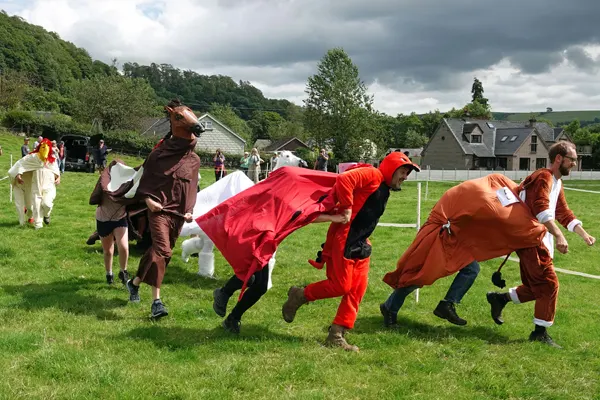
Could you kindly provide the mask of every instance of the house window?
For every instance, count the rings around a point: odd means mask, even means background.
[[[485,123],[487,124],[487,125],[490,129],[494,129],[494,125],[490,122]]]
[[[545,168],[546,168],[547,163],[547,159],[545,158],[537,158],[536,161],[536,169]]]
[[[501,142],[505,142],[508,138],[508,136],[504,136],[501,138]]]
[[[533,135],[531,138],[530,151],[530,153],[536,153],[537,151],[537,136]]]
[[[471,139],[471,143],[482,143],[482,135],[472,135]]]
[[[212,122],[213,121],[203,121],[202,124],[205,130],[209,130],[213,129]]]
[[[517,141],[515,140],[519,137],[516,135],[515,135],[511,137],[510,142],[512,142]]]
[[[497,158],[498,167],[503,169],[507,169],[507,158],[505,157],[499,157],[501,158]]]
[[[519,170],[522,170],[529,171],[530,165],[530,158],[520,158],[519,161]]]

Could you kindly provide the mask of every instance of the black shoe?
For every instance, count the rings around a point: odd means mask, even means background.
[[[532,331],[529,337],[530,342],[531,341],[538,341],[546,344],[550,346],[555,348],[562,349],[562,347],[554,342],[552,338],[549,335],[546,330],[542,331],[543,332]]]
[[[221,317],[225,317],[226,313],[227,306],[229,298],[223,291],[221,288],[218,288],[213,291],[213,309],[217,315]]]
[[[444,319],[448,321],[453,324],[462,326],[467,324],[467,321],[459,317],[456,312],[454,303],[447,301],[443,300],[438,303],[438,305],[433,312],[437,317]]]
[[[488,292],[486,296],[488,302],[491,306],[491,315],[495,323],[501,326],[504,322],[502,318],[502,312],[504,308],[508,302],[506,299],[504,294],[495,292]]]
[[[157,320],[168,315],[168,312],[163,303],[158,299],[153,302],[151,308],[151,318],[155,320]]]
[[[86,241],[86,244],[89,245],[94,245],[97,240],[99,240],[99,234],[96,232],[95,232],[91,235],[90,235]]]
[[[380,311],[384,319],[384,326],[390,328],[398,327],[397,326],[397,314],[395,314],[391,312],[386,308],[385,303],[381,303],[383,304],[380,304]]]
[[[50,221],[50,217],[43,217],[43,222],[47,225],[49,225],[51,220]]]
[[[224,329],[230,332],[235,334],[239,334],[240,333],[241,321],[234,318],[233,318],[231,314],[227,317],[227,318],[223,320],[222,325]]]
[[[121,271],[118,273],[118,277],[125,286],[126,283],[129,279],[129,275],[127,270],[123,270],[125,271]]]
[[[111,285],[112,284],[114,283],[114,278],[113,274],[106,274],[106,278],[107,284]]]
[[[140,297],[138,292],[139,290],[139,286],[134,285],[132,280],[130,278],[126,283],[126,288],[128,289],[130,296],[130,302],[134,302],[136,303],[140,302]]]

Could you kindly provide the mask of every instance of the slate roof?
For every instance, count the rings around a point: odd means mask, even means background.
[[[302,144],[304,147],[308,148],[308,146],[303,142],[299,139],[295,137],[289,137],[281,139],[272,142],[263,149],[265,151],[277,151],[282,147],[283,147],[287,144],[295,140]]]
[[[473,154],[479,157],[494,157],[497,155],[508,155],[503,153],[511,149],[514,143],[509,143],[511,146],[507,146],[497,138],[499,135],[498,130],[514,129],[523,131],[516,133],[519,138],[523,134],[526,129],[530,133],[534,126],[545,143],[554,142],[556,137],[562,132],[562,128],[554,128],[543,122],[533,122],[533,127],[529,121],[507,121],[483,120],[466,118],[462,119],[455,119],[449,118],[442,120],[447,124],[463,150],[464,154]],[[483,133],[482,143],[471,143],[466,140],[464,133],[469,133],[473,131],[474,125],[478,125]],[[499,154],[496,150],[496,147],[500,142],[503,154]],[[466,132],[463,132],[466,126]]]
[[[495,152],[496,156],[512,156],[529,136],[534,132],[534,128],[529,127],[525,128],[514,128],[498,129],[496,135]]]

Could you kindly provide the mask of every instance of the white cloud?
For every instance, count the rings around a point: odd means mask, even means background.
[[[597,65],[600,61],[600,44],[588,41],[587,31],[568,43],[560,43],[551,35],[542,39],[557,43],[529,53],[526,48],[519,47],[512,53],[508,52],[513,41],[522,39],[514,32],[502,32],[483,41],[479,40],[479,32],[468,32],[469,27],[446,13],[446,22],[453,31],[446,31],[440,25],[441,34],[434,39],[419,34],[419,17],[428,28],[434,25],[428,15],[444,15],[442,2],[431,8],[436,14],[428,14],[426,8],[415,8],[418,1],[404,1],[401,8],[386,0],[371,0],[367,11],[364,2],[331,2],[284,0],[227,1],[221,0],[178,0],[174,2],[146,0],[0,0],[0,7],[46,29],[57,32],[62,38],[88,50],[92,57],[107,62],[116,57],[120,62],[167,63],[182,69],[191,69],[200,73],[230,75],[234,80],[249,80],[268,97],[288,99],[302,105],[307,77],[315,73],[318,60],[328,48],[343,45],[359,66],[371,93],[375,95],[376,108],[391,115],[437,109],[442,111],[462,106],[470,100],[470,88],[474,75],[480,79],[494,111],[539,111],[551,106],[555,110],[597,109],[600,90]],[[390,28],[388,18],[408,18],[405,14],[412,10],[415,28]],[[455,35],[460,29],[473,36],[473,51],[468,54],[461,40],[453,36],[444,42],[446,36]],[[527,74],[509,62],[511,58],[522,65],[546,72]],[[560,58],[564,60],[548,69],[543,63],[553,63]],[[453,7],[458,8],[468,3],[457,0]],[[396,47],[387,47],[391,37]],[[386,15],[398,8],[398,15]],[[563,3],[554,2],[555,9]],[[481,29],[475,23],[473,29]]]

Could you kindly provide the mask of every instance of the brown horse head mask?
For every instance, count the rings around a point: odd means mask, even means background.
[[[168,105],[164,107],[169,117],[171,125],[171,131],[172,135],[178,137],[190,140],[199,137],[204,130],[198,119],[191,109],[186,106],[172,102]]]

